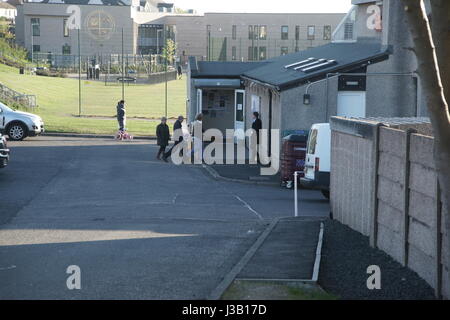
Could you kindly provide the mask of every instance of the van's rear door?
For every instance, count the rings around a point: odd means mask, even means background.
[[[313,127],[310,132],[309,139],[308,139],[305,164],[305,178],[309,179],[314,180],[315,164],[315,160],[316,156],[315,156],[317,141],[318,135],[318,131],[317,129]]]

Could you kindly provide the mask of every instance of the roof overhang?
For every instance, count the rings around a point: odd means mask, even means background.
[[[239,79],[209,79],[205,78],[203,79],[193,79],[195,89],[196,88],[200,88],[198,89],[207,88],[221,88],[236,89],[241,88],[241,80]]]

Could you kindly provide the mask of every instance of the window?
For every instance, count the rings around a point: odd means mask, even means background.
[[[287,40],[288,38],[288,26],[282,26],[281,29],[281,39],[283,40]]]
[[[300,26],[296,26],[295,29],[295,40],[299,40],[300,38]]]
[[[266,47],[259,47],[259,60],[263,60],[267,59],[267,51]]]
[[[315,26],[308,26],[307,31],[307,39],[310,40],[314,40],[315,38]]]
[[[285,55],[288,54],[288,47],[281,47],[281,55]]]
[[[40,45],[33,45],[33,52],[40,52]]]
[[[64,37],[68,37],[69,35],[69,30],[67,22],[68,22],[68,19],[63,19],[63,33]]]
[[[323,27],[323,40],[331,40],[331,26],[329,25],[327,25]]]
[[[253,31],[254,40],[258,40],[259,34],[259,26],[257,25],[255,25]]]
[[[233,46],[232,49],[232,60],[236,60],[236,46]]]
[[[67,44],[65,44],[62,48],[62,54],[71,54],[71,47]]]
[[[33,36],[40,36],[40,19],[38,18],[31,18],[31,20],[32,32]]]
[[[260,25],[259,34],[259,39],[262,40],[266,40],[267,38],[267,26],[263,25],[261,27]]]
[[[254,36],[253,31],[253,26],[250,25],[249,28],[249,40],[252,40]]]
[[[352,40],[353,38],[353,32],[354,24],[352,23],[345,23],[344,28],[344,40]]]
[[[232,39],[235,40],[236,40],[237,32],[237,27],[238,26],[234,25],[232,27]]]

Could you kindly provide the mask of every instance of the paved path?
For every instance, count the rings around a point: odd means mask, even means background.
[[[246,185],[213,180],[200,166],[177,166],[154,160],[157,147],[148,141],[118,142],[107,139],[92,139],[61,137],[40,137],[10,144],[12,152],[10,166],[0,171],[0,299],[205,299],[239,260],[272,219],[293,214],[292,191],[273,187]],[[302,191],[301,213],[319,216],[328,215],[328,204],[316,191]],[[81,269],[82,290],[68,290],[66,286],[66,267],[77,264]]]

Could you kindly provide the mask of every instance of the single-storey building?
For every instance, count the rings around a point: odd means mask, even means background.
[[[362,117],[403,117],[426,116],[425,105],[422,100],[420,89],[415,72],[417,63],[414,54],[408,48],[412,46],[407,27],[401,5],[399,1],[385,0],[381,1],[353,0],[354,5],[336,29],[331,43],[306,50],[267,60],[263,63],[247,64],[222,63],[212,62],[202,65],[194,58],[190,59],[188,75],[189,96],[187,105],[188,121],[191,121],[194,114],[221,103],[220,96],[216,102],[207,92],[202,80],[227,78],[230,73],[235,85],[235,98],[231,100],[228,113],[208,113],[214,116],[215,121],[205,121],[204,126],[206,130],[219,124],[222,128],[239,129],[251,128],[252,112],[256,111],[260,113],[264,129],[279,129],[281,138],[293,133],[307,134],[312,124],[328,122],[331,116]]]

